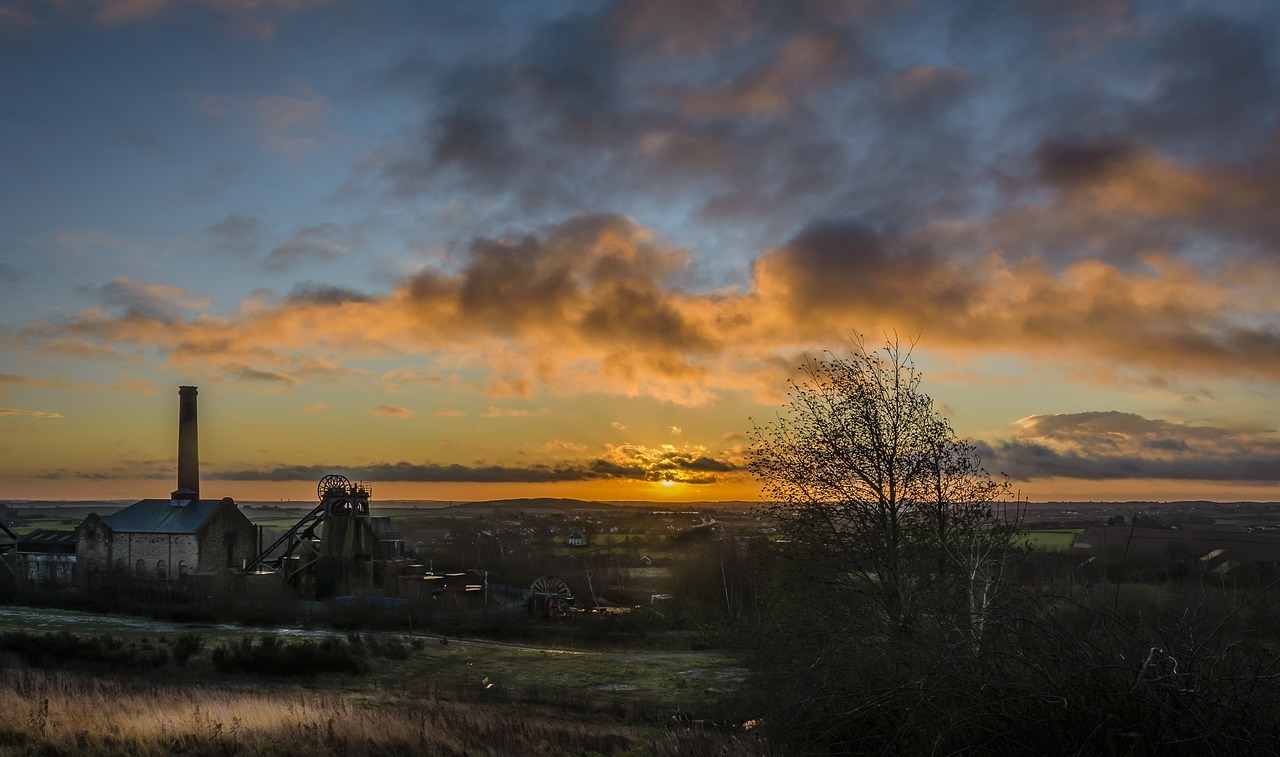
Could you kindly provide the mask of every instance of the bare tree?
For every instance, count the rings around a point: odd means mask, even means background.
[[[833,590],[852,592],[872,600],[892,626],[903,628],[921,621],[924,616],[948,616],[946,622],[978,639],[1017,530],[1000,503],[1007,501],[1008,484],[994,479],[982,468],[973,446],[960,440],[920,387],[921,377],[907,351],[894,342],[872,353],[857,339],[848,355],[807,360],[790,386],[787,405],[774,422],[754,426],[748,468],[758,478],[792,552],[811,561],[814,576]]]

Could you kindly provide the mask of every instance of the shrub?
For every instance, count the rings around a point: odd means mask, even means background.
[[[211,661],[217,670],[224,673],[246,673],[281,676],[312,676],[324,673],[355,673],[364,671],[364,663],[357,655],[351,641],[335,638],[311,640],[282,641],[277,637],[264,635],[257,638],[247,636],[236,642],[217,647],[211,652]]]

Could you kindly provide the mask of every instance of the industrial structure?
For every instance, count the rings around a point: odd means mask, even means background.
[[[177,486],[168,499],[143,499],[107,517],[90,514],[75,530],[75,579],[82,588],[90,588],[110,577],[156,582],[174,582],[196,577],[223,582],[243,570],[256,553],[256,528],[230,498],[200,499],[198,439],[197,387],[183,386],[179,388],[179,413]]]
[[[340,475],[327,475],[318,483],[318,505],[246,565],[246,572],[257,575],[276,574],[297,591],[299,597],[323,599],[381,585],[386,563],[399,557],[398,541],[381,538],[377,522],[370,514],[371,487],[363,482],[353,482]]]
[[[166,499],[143,499],[109,515],[90,514],[73,530],[41,530],[20,536],[0,522],[0,568],[30,585],[94,591],[105,586],[193,598],[229,593],[284,599],[326,600],[345,595],[375,596],[399,590],[400,578],[410,567],[403,557],[403,540],[391,530],[391,518],[370,515],[371,485],[336,475],[325,476],[317,487],[318,505],[264,548],[264,530],[249,520],[232,498],[210,499],[201,498],[197,400],[197,386],[180,386],[179,390],[177,486]],[[459,592],[472,591],[468,585],[456,587]],[[455,583],[441,580],[438,588]]]

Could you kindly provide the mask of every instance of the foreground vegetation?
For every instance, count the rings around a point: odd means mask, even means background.
[[[285,640],[270,636],[204,641],[199,633],[170,637],[11,633],[0,634],[6,666],[0,673],[0,705],[13,715],[0,728],[0,754],[375,755],[631,754],[636,755],[728,754],[749,755],[768,753],[759,737],[659,703],[665,691],[593,693],[545,673],[568,666],[582,669],[589,678],[608,666],[615,681],[648,667],[674,673],[677,666],[661,659],[584,659],[551,665],[543,652],[374,635]],[[700,687],[688,701],[707,701]],[[653,686],[644,673],[631,678]],[[717,711],[710,705],[700,708],[704,716]]]

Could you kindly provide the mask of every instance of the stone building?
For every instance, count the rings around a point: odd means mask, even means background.
[[[138,580],[181,581],[192,575],[217,576],[240,572],[257,554],[257,529],[229,497],[218,501],[175,497],[167,500],[152,499],[140,501],[112,515],[103,518],[91,513],[76,529],[76,567],[86,582],[108,572]]]
[[[178,488],[166,499],[144,499],[109,516],[89,515],[75,530],[75,579],[80,586],[92,587],[107,577],[130,578],[136,581],[187,583],[190,577],[225,578],[242,571],[258,554],[257,529],[230,498],[200,499],[196,387],[185,386],[179,388]]]

